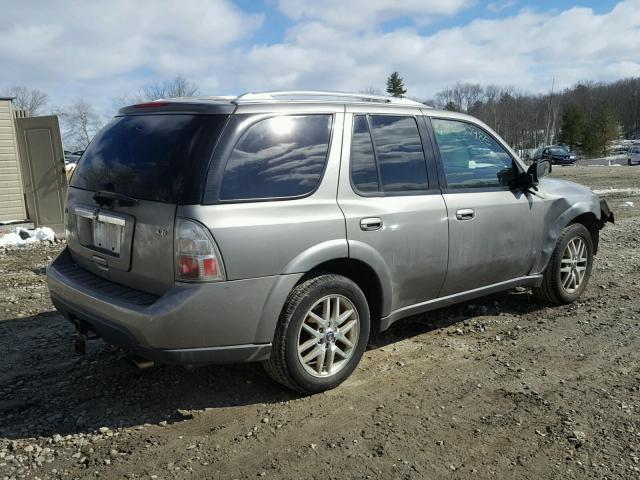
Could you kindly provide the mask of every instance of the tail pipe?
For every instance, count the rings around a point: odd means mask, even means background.
[[[137,369],[142,370],[151,368],[155,365],[154,361],[146,359],[137,355],[133,354],[129,354],[125,356],[124,355],[123,359],[126,363]]]

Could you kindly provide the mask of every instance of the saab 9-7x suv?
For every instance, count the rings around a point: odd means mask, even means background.
[[[326,92],[276,92],[228,97],[210,97],[163,100],[126,107],[90,142],[69,184],[66,221],[67,246],[48,268],[48,283],[54,305],[77,326],[79,350],[90,333],[132,353],[141,362],[193,364],[260,361],[277,381],[300,392],[317,392],[337,386],[356,369],[372,332],[384,330],[400,318],[518,286],[532,287],[535,294],[554,305],[574,302],[587,287],[600,229],[613,216],[593,192],[575,183],[544,177],[552,168],[546,159],[526,168],[511,148],[485,124],[470,116],[430,108],[411,100]]]

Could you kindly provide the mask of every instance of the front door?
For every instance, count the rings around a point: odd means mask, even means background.
[[[428,135],[422,117],[403,114],[366,114],[366,110],[353,107],[354,115],[346,115],[339,192],[339,204],[345,216],[350,257],[381,265],[388,275],[391,285],[391,298],[382,316],[437,297],[446,273],[448,231],[444,201],[438,187],[432,148],[423,149],[422,140]]]
[[[431,122],[438,147],[440,160],[441,180],[449,227],[449,256],[447,276],[440,296],[445,296],[491,285],[527,275],[533,264],[539,239],[539,224],[540,199],[533,194],[509,189],[509,181],[513,178],[515,161],[508,152],[490,133],[479,126],[466,121],[450,118],[432,118]]]
[[[64,231],[64,206],[67,190],[67,183],[63,151],[59,125],[57,116],[44,116],[42,117],[20,118],[16,119],[17,135],[23,182],[29,218],[34,222],[35,226],[46,226],[52,228],[57,235],[62,235]]]

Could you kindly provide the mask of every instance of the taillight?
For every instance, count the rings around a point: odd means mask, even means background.
[[[177,281],[200,282],[219,281],[225,279],[225,273],[220,254],[210,233],[204,226],[195,221],[182,218],[176,219],[174,244],[175,250],[175,264],[176,270],[175,277]]]

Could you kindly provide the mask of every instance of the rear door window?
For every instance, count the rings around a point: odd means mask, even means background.
[[[371,115],[370,119],[372,132],[382,185],[385,192],[403,192],[415,190],[428,190],[426,164],[421,141],[417,124],[414,117]]]
[[[411,116],[375,115],[355,115],[352,139],[350,168],[353,187],[359,192],[365,194],[383,191],[387,193],[407,193],[428,190],[426,162],[416,119]]]
[[[127,115],[114,118],[103,130],[96,135],[82,157],[71,181],[71,186],[92,191],[106,190],[145,200],[173,203],[200,203],[204,175],[214,146],[228,116],[219,115],[154,114],[150,115]]]
[[[224,201],[262,199],[296,198],[310,194],[318,186],[326,164],[331,132],[332,115],[316,114],[310,115],[272,117],[255,123],[243,134],[230,155],[223,174],[220,190],[220,199]]]

